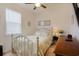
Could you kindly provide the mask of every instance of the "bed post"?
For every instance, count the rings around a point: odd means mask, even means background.
[[[37,37],[37,57],[39,54],[39,37]]]

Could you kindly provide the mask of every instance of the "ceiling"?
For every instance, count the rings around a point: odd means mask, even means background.
[[[45,9],[41,7],[39,7],[35,10],[32,8],[34,8],[34,4],[19,4],[21,5],[28,9],[29,10],[33,11],[31,12],[36,12],[36,13],[41,11],[45,12],[44,11],[55,9],[53,8],[59,5],[58,3],[42,3],[48,8]]]
[[[32,12],[37,16],[38,15],[44,14],[48,14],[52,12],[53,10],[53,12],[57,10],[61,10],[61,8],[65,8],[63,7],[70,4],[64,3],[42,3],[48,8],[45,9],[41,7],[39,7],[35,10],[32,8],[34,8],[34,4],[25,4],[24,3],[20,4],[20,5],[26,8]]]

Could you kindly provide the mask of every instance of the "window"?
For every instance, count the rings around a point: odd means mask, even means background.
[[[21,32],[21,14],[13,10],[9,9],[6,8],[6,34],[20,34]]]

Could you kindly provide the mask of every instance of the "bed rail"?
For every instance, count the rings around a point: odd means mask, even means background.
[[[27,56],[38,55],[33,52],[34,50],[34,43],[26,36],[22,34],[18,34],[10,36],[12,37],[12,52],[19,56]]]

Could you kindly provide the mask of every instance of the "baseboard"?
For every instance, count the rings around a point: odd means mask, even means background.
[[[12,50],[10,50],[6,52],[3,52],[3,56],[4,55],[8,53],[12,52]]]

